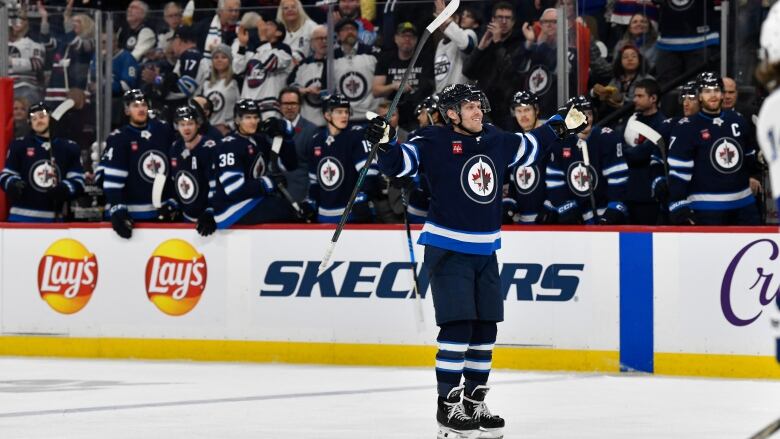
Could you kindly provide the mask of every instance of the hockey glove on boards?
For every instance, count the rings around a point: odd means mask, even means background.
[[[23,193],[27,183],[20,179],[16,179],[9,184],[6,190],[6,194],[11,205],[15,204],[22,199]]]
[[[178,215],[178,210],[176,204],[172,200],[168,200],[157,210],[158,220],[165,222],[171,222],[175,221]]]
[[[127,210],[126,207],[120,205],[118,206],[113,206],[110,211],[110,217],[113,229],[121,238],[130,239],[132,235],[132,231],[134,223]]]
[[[604,225],[621,225],[626,223],[627,219],[626,215],[618,209],[612,208],[608,208],[600,218],[599,220],[599,224]]]
[[[673,225],[695,225],[695,215],[692,209],[686,206],[685,206],[672,210],[670,208],[669,217],[670,223]]]
[[[313,202],[307,199],[300,203],[301,216],[304,221],[308,223],[316,222],[317,218],[317,211],[316,207]]]
[[[70,195],[70,192],[67,185],[61,181],[60,183],[50,189],[49,189],[47,193],[55,205],[58,210],[67,200]]]
[[[213,213],[212,209],[206,209],[199,217],[197,221],[196,228],[198,234],[205,237],[212,234],[216,231],[217,225]]]
[[[376,117],[370,120],[368,125],[365,131],[364,138],[367,141],[372,145],[377,145],[381,151],[386,152],[389,148],[389,142],[395,138],[396,130],[392,127],[381,117]]]

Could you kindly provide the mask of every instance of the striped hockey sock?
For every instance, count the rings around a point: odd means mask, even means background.
[[[465,394],[470,395],[477,386],[487,384],[492,364],[492,358],[493,350],[496,338],[497,326],[495,322],[489,322],[475,321],[473,325],[472,337],[465,352],[463,373],[465,380]]]
[[[464,321],[462,322],[454,322],[441,325],[439,335],[437,339],[438,347],[438,351],[436,355],[436,372],[439,395],[446,398],[450,391],[454,388],[459,386],[463,373],[466,360],[466,355],[469,345],[468,341],[471,337],[471,331],[472,327],[471,322]]]

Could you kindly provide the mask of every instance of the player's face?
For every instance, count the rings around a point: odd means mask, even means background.
[[[692,96],[683,97],[683,110],[684,116],[689,117],[695,115],[699,110],[699,102],[697,98]]]
[[[192,141],[196,136],[198,132],[198,128],[197,124],[194,120],[190,119],[185,119],[177,121],[177,128],[179,133],[186,142]]]
[[[35,133],[39,134],[43,134],[47,132],[49,128],[49,124],[50,120],[48,113],[44,111],[39,111],[30,115],[31,128]]]
[[[126,113],[129,117],[131,124],[136,125],[142,125],[146,123],[148,119],[148,104],[144,101],[137,101],[131,103],[126,109]]]
[[[635,105],[635,110],[642,112],[647,111],[652,109],[654,101],[648,94],[645,89],[641,88],[635,88],[635,95],[633,101]]]
[[[258,125],[260,120],[259,116],[255,114],[245,114],[239,118],[238,124],[240,132],[244,134],[250,135],[254,134],[257,130]]]
[[[534,106],[530,105],[519,105],[515,107],[514,116],[517,122],[524,131],[528,131],[534,128],[537,120],[537,112]]]
[[[462,125],[471,132],[479,132],[483,130],[482,123],[484,115],[481,108],[481,102],[477,101],[469,101],[461,104],[461,115]]]
[[[703,109],[707,111],[712,112],[719,111],[722,104],[722,100],[723,96],[721,90],[717,88],[706,87],[701,90],[699,98]]]
[[[329,116],[329,122],[337,128],[337,129],[342,130],[346,128],[348,124],[349,120],[349,109],[345,108],[334,108],[328,113],[326,113],[326,120]]]

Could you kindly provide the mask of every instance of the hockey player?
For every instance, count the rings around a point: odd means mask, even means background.
[[[756,168],[756,152],[753,145],[747,142],[747,123],[735,112],[722,110],[722,79],[716,74],[707,71],[697,78],[697,88],[701,110],[696,115],[680,119],[670,135],[669,160],[670,221],[674,224],[733,225],[751,225],[760,223],[755,200],[749,186],[749,176]]]
[[[664,130],[664,121],[666,117],[658,110],[659,84],[653,79],[642,79],[635,84],[634,103],[636,112],[630,117],[625,127],[621,129],[624,141],[624,146],[623,150],[626,162],[629,168],[625,200],[629,213],[629,224],[653,225],[657,223],[659,211],[659,203],[654,200],[652,192],[653,173],[651,169],[651,165],[653,154],[658,148],[658,140],[653,141],[633,128],[637,125],[642,124],[659,134]]]
[[[168,175],[168,152],[173,141],[173,131],[168,124],[149,118],[149,108],[145,95],[140,90],[134,89],[126,92],[123,97],[125,114],[129,117],[129,123],[113,132],[106,140],[106,148],[96,171],[97,179],[101,182],[108,206],[108,213],[114,230],[120,237],[128,239],[132,236],[133,220],[152,220],[161,215],[167,217],[171,215],[172,201],[167,199],[163,212],[159,212],[152,204],[152,189],[154,180],[157,174]]]
[[[454,84],[445,88],[440,95],[439,108],[448,125],[427,127],[419,131],[415,137],[400,145],[394,141],[380,144],[379,164],[383,172],[392,176],[413,176],[422,171],[429,184],[432,194],[430,210],[418,242],[425,246],[425,262],[431,281],[437,323],[439,327],[437,364],[439,438],[497,437],[502,437],[504,419],[491,414],[484,402],[498,322],[503,320],[503,303],[495,251],[500,247],[501,204],[500,189],[506,169],[517,163],[528,165],[556,139],[581,130],[585,125],[583,115],[576,109],[567,114],[568,125],[560,115],[553,116],[546,125],[525,134],[506,133],[491,125],[483,123],[483,115],[490,110],[486,97],[476,86]],[[366,138],[371,144],[394,137],[383,119],[375,118],[366,131]],[[460,384],[461,376],[465,376],[465,388]]]
[[[291,125],[279,119],[268,119],[258,128],[260,121],[260,109],[256,102],[250,99],[240,99],[235,105],[234,109],[236,129],[223,139],[217,146],[213,159],[216,184],[211,202],[218,228],[223,229],[235,224],[256,224],[272,222],[292,222],[295,214],[288,201],[278,196],[277,186],[285,183],[282,171],[294,169],[297,165]],[[282,135],[284,141],[279,156],[274,158],[277,163],[272,163],[271,138]]]
[[[545,208],[546,192],[544,183],[546,166],[549,156],[546,154],[538,156],[536,161],[526,166],[517,166],[511,169],[509,175],[509,184],[507,195],[503,200],[504,216],[503,224],[529,224],[554,222],[555,211],[550,203]],[[514,94],[510,110],[519,132],[529,132],[542,125],[539,119],[539,98],[533,93],[528,91],[520,91]]]
[[[169,181],[173,187],[177,203],[185,219],[191,222],[197,222],[197,231],[204,236],[212,234],[217,229],[212,208],[208,206],[209,196],[213,194],[216,183],[211,169],[213,153],[216,145],[215,141],[199,132],[199,116],[191,106],[181,106],[175,111],[174,122],[180,138],[175,141],[170,150],[170,166]]]
[[[348,202],[360,171],[366,162],[369,147],[364,140],[364,129],[359,126],[349,126],[350,102],[344,95],[335,94],[325,98],[323,105],[323,116],[327,123],[326,127],[319,130],[312,140],[309,161],[309,195],[304,204],[307,210],[316,211],[318,223],[338,223]],[[358,194],[348,222],[372,222],[373,216],[369,203],[370,199],[377,196],[380,189],[377,169],[373,167],[368,171],[363,187],[363,191]]]
[[[625,224],[628,218],[627,208],[623,202],[628,178],[628,169],[623,156],[621,138],[609,128],[601,128],[594,130],[592,125],[593,115],[592,102],[583,96],[570,98],[567,105],[574,105],[588,116],[588,126],[575,136],[569,136],[554,145],[546,170],[546,185],[548,198],[557,211],[558,223],[563,224],[597,223],[606,225]],[[583,148],[587,148],[590,164],[586,166]]]
[[[51,222],[57,220],[64,202],[75,198],[84,192],[85,186],[79,146],[72,141],[53,137],[50,113],[42,102],[29,107],[28,115],[31,131],[27,136],[14,140],[9,147],[4,169],[0,173],[0,185],[6,193],[11,206],[8,219],[13,222]]]

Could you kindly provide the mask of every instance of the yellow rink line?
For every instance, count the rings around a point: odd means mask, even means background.
[[[767,378],[780,379],[780,365],[774,357],[766,356],[731,355],[708,354],[670,353],[654,353],[654,360],[655,374],[712,377],[747,378],[756,378],[763,379]]]
[[[0,341],[0,355],[11,356],[75,357],[80,358],[120,358],[215,361],[276,362],[314,364],[433,367],[436,350],[435,346],[403,345],[319,343],[222,340],[95,338],[80,338],[41,336],[1,336]],[[497,347],[494,354],[493,368],[528,370],[557,370],[619,372],[619,352],[608,351],[563,350],[514,347]]]

